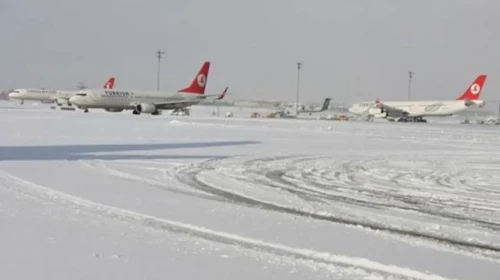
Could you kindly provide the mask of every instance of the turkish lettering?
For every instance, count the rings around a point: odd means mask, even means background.
[[[105,91],[105,96],[114,97],[129,97],[134,95],[134,93],[133,92],[123,91]]]

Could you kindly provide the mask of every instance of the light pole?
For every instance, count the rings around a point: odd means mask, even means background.
[[[408,72],[409,76],[408,89],[408,100],[411,100],[411,83],[413,76],[416,73],[411,71],[410,71]]]
[[[161,60],[164,54],[164,52],[160,50],[159,50],[157,51],[156,52],[156,56],[158,60],[157,71],[157,89],[159,92],[160,88],[160,68]]]
[[[303,63],[301,62],[297,62],[297,79],[296,96],[296,114],[297,116],[299,111],[298,109],[299,105],[299,101],[300,85],[300,71],[302,67]]]

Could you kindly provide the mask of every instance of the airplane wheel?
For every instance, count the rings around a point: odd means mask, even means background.
[[[135,110],[133,110],[133,114],[136,115],[140,115],[140,112],[139,112]]]
[[[84,109],[84,113],[88,113],[90,111],[88,109]]]

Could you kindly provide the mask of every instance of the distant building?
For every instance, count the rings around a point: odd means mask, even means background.
[[[258,108],[280,109],[282,108],[289,107],[292,109],[296,106],[292,103],[287,101],[279,100],[251,100],[241,99],[239,100],[209,100],[201,102],[202,105],[215,106],[219,105],[222,106],[233,106],[237,107]],[[331,102],[328,111],[347,112],[350,106],[344,103],[335,103]],[[302,103],[300,104],[303,109],[315,109],[321,107],[323,103],[322,99],[312,103]]]
[[[282,102],[281,101],[269,100],[235,100],[233,104],[235,105],[233,106],[244,107],[258,107],[271,108],[275,107],[280,106]]]

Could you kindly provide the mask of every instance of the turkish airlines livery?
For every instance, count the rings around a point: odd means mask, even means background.
[[[9,93],[9,98],[21,100],[21,104],[23,104],[25,100],[29,100],[40,101],[43,103],[55,103],[60,106],[65,105],[71,106],[69,99],[81,90],[64,90],[42,89],[16,89]],[[115,79],[114,77],[110,77],[106,83],[104,84],[103,88],[107,89],[111,89],[114,87]]]
[[[383,118],[390,119],[399,118],[398,121],[403,122],[427,122],[422,117],[431,116],[450,116],[465,110],[472,106],[484,107],[485,102],[479,99],[488,75],[482,74],[477,77],[472,84],[468,87],[466,91],[455,100],[415,101],[405,101],[383,102],[378,99],[374,102],[362,102],[354,104],[348,111],[352,113],[368,119],[379,118]]]
[[[216,95],[205,95],[205,91],[210,65],[210,61],[205,61],[201,68],[189,87],[179,90],[176,92],[114,89],[115,90],[97,89],[82,90],[69,99],[71,103],[88,112],[88,109],[97,108],[104,109],[109,112],[120,112],[124,110],[133,110],[133,114],[138,115],[142,113],[156,115],[161,114],[162,110],[172,110],[186,107],[197,104],[211,97],[219,100],[225,97],[228,87],[220,94]]]

